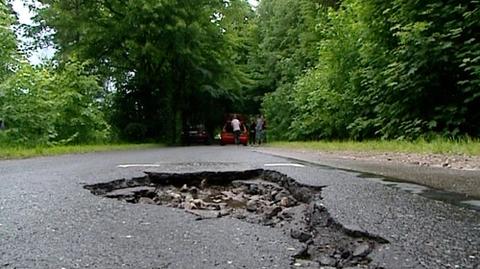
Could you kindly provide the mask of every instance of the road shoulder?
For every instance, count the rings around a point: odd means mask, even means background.
[[[465,194],[476,198],[480,198],[480,170],[453,169],[445,167],[427,166],[398,161],[393,158],[388,157],[382,158],[380,154],[377,158],[352,158],[352,156],[345,156],[341,154],[327,153],[311,150],[288,149],[269,147],[264,147],[260,148],[256,148],[255,151],[282,157],[295,159],[335,168],[377,175],[391,179],[406,181],[423,185],[438,189]]]

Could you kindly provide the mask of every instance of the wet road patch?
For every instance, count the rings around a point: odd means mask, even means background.
[[[358,177],[372,181],[380,183],[387,186],[402,190],[407,192],[425,197],[434,200],[440,201],[462,207],[470,209],[475,211],[480,212],[480,201],[466,194],[459,193],[453,192],[437,189],[422,185],[411,182],[394,179],[385,178],[381,177],[377,177],[370,175],[365,174]]]
[[[120,179],[109,182],[83,186],[94,194],[104,197],[116,199],[130,203],[148,204],[166,206],[181,209],[196,216],[197,220],[214,219],[225,217],[229,217],[282,230],[286,235],[303,243],[304,248],[292,256],[291,267],[302,268],[316,268],[325,267],[342,268],[346,267],[367,268],[376,268],[370,265],[371,260],[368,256],[382,244],[388,243],[385,239],[359,231],[347,229],[334,220],[322,204],[321,191],[323,187],[304,185],[281,173],[269,170],[258,169],[254,170],[225,172],[172,173],[160,173],[146,172],[146,176],[129,179]]]

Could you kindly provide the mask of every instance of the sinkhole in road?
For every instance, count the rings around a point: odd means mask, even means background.
[[[272,170],[256,169],[243,171],[180,173],[145,172],[147,176],[129,179],[121,179],[108,182],[83,186],[94,194],[131,203],[152,204],[178,208],[195,215],[197,220],[230,217],[256,224],[263,225],[282,230],[285,234],[302,243],[304,247],[292,256],[292,267],[319,268],[323,266],[338,268],[356,266],[356,268],[372,268],[370,253],[389,241],[366,232],[346,228],[333,219],[321,202],[321,194],[322,186],[310,186],[302,184],[284,174]]]

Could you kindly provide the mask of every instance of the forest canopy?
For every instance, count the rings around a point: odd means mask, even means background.
[[[0,133],[0,143],[21,144],[75,144],[117,140],[178,142],[180,131],[190,124],[204,123],[211,133],[222,124],[224,113],[265,114],[268,122],[268,134],[271,138],[287,140],[344,139],[414,139],[420,137],[442,136],[449,137],[480,137],[480,4],[478,0],[455,1],[299,0],[262,0],[255,9],[245,0],[143,0],[131,1],[109,0],[40,0],[29,6],[35,15],[33,25],[20,25],[9,1],[2,0],[0,7],[0,118],[5,127]],[[56,49],[55,57],[33,67],[26,59],[27,52],[18,37],[19,30],[34,39],[33,47],[52,47]]]

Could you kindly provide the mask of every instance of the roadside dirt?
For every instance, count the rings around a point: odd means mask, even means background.
[[[380,162],[395,163],[431,167],[438,167],[461,170],[476,170],[480,171],[480,156],[453,155],[433,154],[402,153],[394,152],[385,153],[377,152],[366,152],[344,151],[323,151],[321,152],[315,151],[316,154],[330,157],[353,160],[360,160]]]

